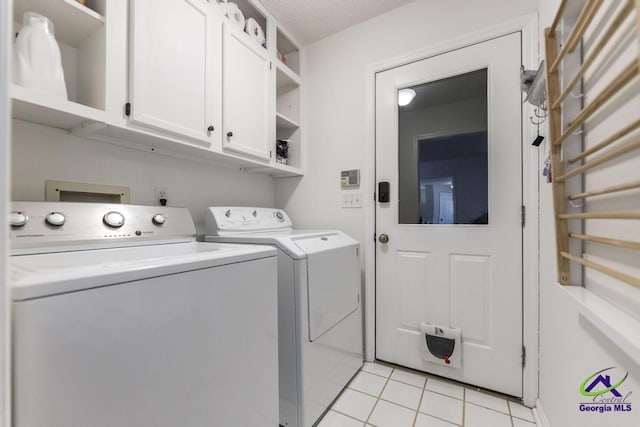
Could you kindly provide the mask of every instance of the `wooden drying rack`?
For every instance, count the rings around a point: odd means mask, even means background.
[[[558,281],[562,284],[575,284],[571,274],[571,261],[640,288],[640,278],[590,260],[582,254],[571,254],[571,239],[602,244],[634,251],[640,249],[640,242],[615,239],[578,233],[570,231],[569,220],[611,219],[623,221],[640,219],[640,210],[568,213],[569,203],[603,195],[628,191],[640,188],[640,179],[590,191],[567,194],[566,181],[575,177],[583,176],[595,167],[606,167],[607,163],[640,148],[640,136],[621,144],[615,144],[640,128],[640,119],[614,131],[611,135],[588,149],[563,159],[562,151],[572,141],[571,136],[584,125],[594,113],[599,112],[609,99],[616,96],[640,74],[640,56],[632,61],[598,94],[571,119],[563,108],[568,96],[582,80],[586,73],[631,14],[636,13],[635,24],[638,38],[640,39],[640,0],[622,0],[626,3],[618,9],[605,26],[592,29],[598,37],[593,45],[585,55],[573,76],[562,76],[561,72],[566,72],[563,61],[580,46],[580,42],[603,4],[603,0],[586,0],[572,28],[559,51],[558,26],[571,0],[563,0],[551,27],[545,30],[546,66],[550,152],[557,249]],[[640,195],[634,193],[630,196],[636,198],[640,207]],[[561,76],[568,83],[561,89]],[[563,127],[563,117],[566,122]]]

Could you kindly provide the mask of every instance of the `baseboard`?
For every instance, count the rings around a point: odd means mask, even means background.
[[[535,407],[532,410],[535,422],[537,427],[551,427],[549,422],[543,409],[540,399],[537,399]]]

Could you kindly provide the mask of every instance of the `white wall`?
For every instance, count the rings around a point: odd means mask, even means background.
[[[640,425],[640,412],[636,406],[630,414],[580,414],[577,403],[584,400],[578,391],[578,387],[584,379],[597,371],[613,366],[621,367],[629,371],[629,377],[620,391],[634,391],[631,401],[637,405],[640,386],[640,368],[639,361],[631,359],[624,354],[605,336],[580,315],[577,304],[556,282],[555,242],[551,186],[540,180],[540,322],[539,387],[540,401],[545,414],[551,426],[603,426],[629,427]],[[561,0],[539,0],[541,43],[544,29],[550,25]],[[543,144],[539,149],[547,150]]]
[[[340,170],[360,168],[364,181],[372,172],[366,164],[365,149],[367,106],[366,68],[372,64],[470,33],[536,11],[537,4],[526,0],[493,0],[489,1],[461,0],[444,1],[418,0],[412,3],[348,29],[304,48],[303,69],[304,88],[303,101],[304,146],[306,161],[306,175],[302,178],[289,178],[276,181],[276,206],[283,208],[290,214],[295,226],[307,228],[333,228],[342,229],[364,243],[365,222],[364,211],[360,209],[340,209]],[[374,189],[360,187],[364,199],[372,198]]]
[[[207,165],[75,137],[62,130],[14,119],[13,140],[11,199],[16,200],[44,200],[44,186],[47,179],[126,186],[131,188],[131,204],[155,205],[155,187],[168,187],[169,205],[189,208],[196,224],[198,235],[204,234],[204,214],[207,206],[220,205],[259,206],[272,207],[274,203],[274,181],[268,176],[215,167]]]

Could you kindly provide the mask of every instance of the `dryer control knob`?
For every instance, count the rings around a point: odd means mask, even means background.
[[[155,214],[152,218],[152,220],[153,224],[158,225],[163,225],[166,221],[166,217],[162,214]]]
[[[120,213],[116,211],[112,211],[105,214],[103,218],[103,222],[108,226],[114,228],[119,228],[124,225],[125,221],[124,216]]]
[[[280,222],[283,222],[284,220],[284,214],[280,211],[275,212],[275,214],[276,219]]]
[[[15,212],[11,212],[9,219],[10,223],[11,226],[15,227],[19,227],[23,226],[27,223],[29,219],[27,215],[21,212],[17,212],[13,211]]]
[[[58,212],[51,212],[45,217],[45,221],[50,225],[58,227],[58,226],[62,226],[65,222],[66,221],[66,217],[62,213]]]

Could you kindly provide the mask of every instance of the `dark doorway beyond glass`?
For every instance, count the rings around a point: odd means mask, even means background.
[[[487,69],[467,73],[402,89],[411,89],[416,95],[408,104],[400,102],[398,122],[399,198],[399,224],[489,224],[488,199],[488,162]]]

